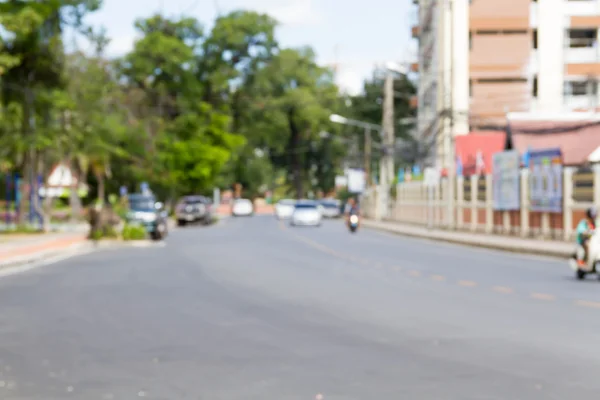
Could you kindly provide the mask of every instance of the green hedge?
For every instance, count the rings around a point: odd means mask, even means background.
[[[123,239],[127,241],[134,240],[143,240],[147,238],[147,234],[145,229],[143,226],[128,224],[126,224],[123,229],[122,235]]]

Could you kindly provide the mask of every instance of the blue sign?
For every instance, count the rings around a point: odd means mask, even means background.
[[[412,173],[413,177],[415,177],[420,176],[421,172],[420,167],[418,165],[414,165],[412,169]]]
[[[121,186],[120,189],[120,196],[123,197],[127,195],[128,191],[126,186]]]
[[[400,183],[404,182],[405,178],[405,172],[403,168],[400,168],[398,171],[398,183]]]
[[[563,173],[562,154],[560,148],[536,150],[527,152],[529,156],[530,190],[530,198],[531,210],[538,212],[561,213],[563,204]]]
[[[460,157],[457,157],[456,160],[456,175],[459,176],[463,176],[463,170],[464,170],[462,161]]]

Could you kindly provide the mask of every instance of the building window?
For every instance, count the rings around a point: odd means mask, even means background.
[[[532,96],[535,98],[537,98],[538,94],[538,77],[536,76],[534,76],[532,84]]]
[[[526,83],[528,79],[522,78],[488,78],[484,79],[478,79],[478,83]]]
[[[598,95],[598,82],[590,79],[591,80],[575,81],[565,81],[565,95],[575,96]]]
[[[473,46],[473,36],[472,31],[469,31],[469,50],[472,50]]]
[[[533,29],[532,34],[532,41],[533,49],[538,49],[538,31],[537,29]]]
[[[570,29],[568,32],[568,48],[588,48],[595,47],[597,42],[598,30],[596,29]]]
[[[477,29],[476,34],[481,35],[523,35],[528,33],[528,31],[526,30],[478,30]]]
[[[471,98],[473,95],[473,83],[471,78],[469,81],[469,97]]]

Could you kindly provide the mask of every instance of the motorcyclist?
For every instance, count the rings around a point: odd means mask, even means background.
[[[349,224],[350,220],[350,216],[355,215],[359,217],[358,226],[360,226],[360,210],[356,201],[354,198],[349,198],[347,203],[346,206],[345,215],[346,223]]]
[[[577,226],[576,231],[576,237],[577,243],[579,247],[577,253],[577,262],[579,266],[585,266],[587,260],[588,248],[589,239],[596,227],[597,211],[595,207],[590,207],[586,212],[585,218],[581,220]]]

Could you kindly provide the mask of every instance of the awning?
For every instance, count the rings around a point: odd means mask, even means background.
[[[552,148],[560,148],[563,155],[563,161],[565,165],[581,165],[587,163],[592,152],[600,147],[600,124],[596,125],[594,121],[564,122],[542,121],[513,121],[511,123],[513,130],[513,141],[515,149],[522,154],[530,150],[538,150]],[[572,128],[578,126],[583,126],[577,130]],[[537,132],[531,134],[532,130]]]

